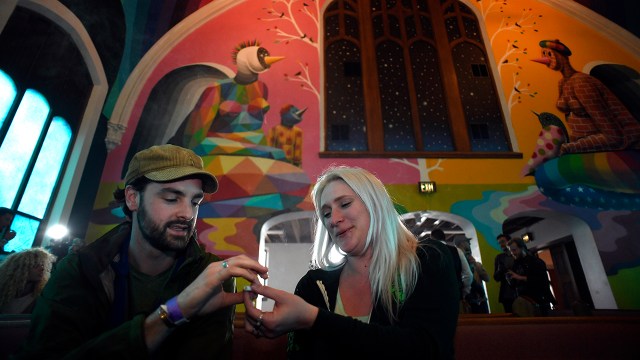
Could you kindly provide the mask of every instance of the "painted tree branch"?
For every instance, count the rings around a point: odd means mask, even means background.
[[[513,81],[513,87],[510,93],[508,103],[510,113],[514,106],[522,102],[522,96],[527,95],[532,98],[538,95],[538,93],[529,89],[530,83],[525,86],[521,86],[521,81],[518,79],[519,73],[517,72],[512,75]]]
[[[285,74],[286,81],[301,82],[301,88],[307,91],[309,91],[316,95],[317,98],[320,99],[320,95],[318,90],[313,84],[310,78],[308,66],[309,65],[299,62],[300,66],[302,70],[292,76]]]
[[[435,165],[429,167],[428,164],[427,159],[423,158],[415,159],[416,163],[413,162],[414,159],[401,159],[393,158],[389,160],[392,162],[397,162],[414,168],[419,171],[419,181],[430,181],[429,173],[436,170],[443,171],[445,170],[439,165],[445,160],[439,158]]]
[[[301,41],[318,49],[317,38],[317,30],[315,39],[300,28],[298,19],[294,15],[293,5],[300,0],[273,0],[273,7],[264,9],[270,17],[258,18],[261,20],[269,22],[278,21],[284,21],[290,24],[294,30],[290,32],[285,30],[278,26],[266,30],[276,32],[276,42],[283,42],[287,43],[293,41]],[[303,1],[301,9],[297,11],[311,19],[314,25],[314,29],[319,29],[318,14],[319,16],[319,6],[317,1],[313,0],[307,0],[314,4],[315,15],[309,10],[310,6]],[[278,8],[277,4],[281,4],[285,7],[285,11]]]

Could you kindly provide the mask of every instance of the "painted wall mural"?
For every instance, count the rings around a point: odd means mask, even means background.
[[[267,145],[282,149],[288,162],[296,166],[300,167],[302,163],[302,155],[303,133],[302,129],[295,125],[302,121],[302,117],[307,108],[300,109],[290,104],[285,104],[280,111],[280,124],[276,125],[270,129],[267,139]]]
[[[544,64],[550,69],[561,73],[562,77],[558,85],[560,93],[556,104],[557,109],[565,114],[567,123],[570,130],[568,141],[561,145],[561,154],[568,153],[576,153],[610,151],[640,148],[640,123],[635,119],[624,105],[607,87],[594,77],[576,70],[572,66],[569,59],[572,54],[571,50],[564,44],[558,40],[543,40],[539,42],[542,49],[542,58],[532,60]]]
[[[305,111],[289,104],[284,105],[280,112],[281,123],[271,128],[268,140],[263,129],[265,115],[271,107],[268,101],[268,86],[259,79],[259,75],[269,70],[272,64],[282,60],[282,56],[272,56],[257,40],[241,42],[231,54],[237,71],[228,78],[221,76],[205,86],[192,109],[176,127],[176,119],[158,116],[143,116],[132,142],[138,145],[129,149],[129,156],[151,144],[163,143],[167,135],[153,137],[148,133],[154,128],[177,129],[165,142],[189,148],[202,157],[206,168],[217,177],[220,185],[224,190],[208,196],[200,208],[198,226],[201,241],[212,250],[222,228],[251,225],[252,233],[247,239],[255,238],[259,235],[260,227],[265,220],[279,213],[305,210],[304,200],[309,191],[310,178],[299,168],[302,158],[302,130],[295,125],[300,122]],[[249,244],[242,242],[234,254],[256,250]],[[116,205],[110,202],[111,210],[102,214],[118,214],[123,217]],[[181,92],[180,87],[164,89],[163,93],[167,91]],[[166,100],[157,99],[153,102],[158,104]],[[229,231],[232,238],[236,231]],[[121,172],[127,171],[125,165]],[[226,256],[230,252],[222,251]]]
[[[527,175],[535,174],[536,182],[542,193],[558,202],[599,209],[621,209],[636,210],[640,208],[640,152],[636,149],[640,148],[640,123],[617,97],[597,78],[574,69],[569,60],[573,52],[560,40],[542,40],[539,44],[542,49],[542,57],[531,60],[545,65],[550,69],[561,73],[558,99],[555,107],[565,115],[569,131],[554,114],[544,113],[538,117],[544,127],[539,135],[537,146],[523,172]]]
[[[179,24],[181,31],[170,29],[140,61],[139,86],[122,94],[114,106],[120,123],[127,124],[121,145],[109,153],[88,237],[96,237],[121,220],[121,214],[109,197],[115,186],[121,186],[124,167],[133,153],[154,143],[171,142],[188,146],[204,157],[207,168],[220,179],[220,191],[205,200],[197,225],[200,240],[209,250],[228,257],[242,252],[257,258],[259,228],[268,218],[289,211],[312,210],[307,193],[316,176],[328,165],[335,163],[365,167],[378,175],[391,189],[397,203],[407,211],[432,210],[450,212],[468,219],[476,226],[486,269],[492,271],[492,261],[499,248],[494,239],[506,219],[521,212],[536,210],[567,214],[580,219],[590,226],[608,276],[640,276],[640,247],[633,237],[640,222],[640,156],[634,131],[621,131],[615,140],[619,145],[586,152],[578,144],[583,137],[575,123],[564,117],[567,109],[573,113],[574,103],[563,100],[558,91],[558,77],[551,59],[568,65],[568,57],[548,47],[555,43],[544,40],[560,38],[573,49],[570,68],[587,75],[590,63],[623,65],[631,69],[640,69],[640,54],[621,45],[547,1],[461,1],[476,13],[496,77],[502,107],[515,151],[526,155],[521,158],[465,159],[321,158],[324,138],[323,75],[321,32],[322,13],[331,1],[297,0],[255,0],[231,2],[208,2]],[[422,180],[437,181],[439,191],[426,197],[417,193],[417,182]],[[549,68],[531,60],[539,56],[530,49],[547,51]],[[640,306],[640,294],[624,301],[625,306]],[[624,119],[622,128],[635,129],[636,123]],[[628,285],[622,285],[613,289],[620,298]],[[283,58],[273,64],[271,53]]]

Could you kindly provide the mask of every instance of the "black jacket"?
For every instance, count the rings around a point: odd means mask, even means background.
[[[289,336],[289,359],[396,358],[413,354],[425,359],[452,359],[454,355],[454,339],[458,316],[459,296],[458,284],[449,253],[444,244],[439,244],[421,245],[418,251],[421,267],[421,271],[414,291],[406,300],[399,313],[398,320],[392,325],[380,304],[375,305],[368,324],[352,318],[332,313],[335,307],[341,269],[331,271],[319,270],[311,270],[300,280],[296,288],[296,294],[320,309],[313,327],[308,330],[292,332]],[[318,281],[322,282],[328,297],[330,309],[327,309],[324,297],[318,285]]]

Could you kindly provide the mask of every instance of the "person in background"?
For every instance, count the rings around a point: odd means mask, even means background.
[[[539,315],[547,315],[551,308],[551,304],[556,304],[556,300],[552,295],[545,262],[529,252],[525,242],[520,238],[512,238],[508,243],[509,250],[515,260],[512,269],[507,272],[510,276],[510,281],[516,289],[517,298],[524,298],[528,301],[534,303],[537,308],[536,313],[539,311]]]
[[[494,272],[493,276],[494,280],[500,283],[499,296],[498,300],[503,306],[505,313],[513,313],[512,304],[516,297],[515,289],[513,288],[506,277],[509,270],[512,268],[514,260],[509,251],[507,244],[509,238],[504,234],[498,234],[497,240],[502,250],[502,252],[495,257],[494,268]]]
[[[45,246],[44,246],[46,250],[55,255],[57,259],[54,265],[54,269],[59,262],[67,256],[69,247],[71,244],[71,240],[66,236],[59,239],[49,239]]]
[[[275,300],[273,312],[264,313],[255,307],[249,294],[245,294],[246,317],[245,328],[259,337],[273,338],[290,331],[288,353],[290,359],[375,358],[395,358],[399,356],[420,354],[423,359],[452,359],[454,355],[454,337],[457,324],[459,291],[451,258],[445,246],[440,243],[420,245],[414,235],[405,227],[381,181],[365,169],[349,167],[331,167],[320,176],[312,192],[312,197],[319,221],[312,254],[314,267],[299,281],[294,294],[261,285],[252,285],[253,292]]]
[[[11,230],[10,226],[13,220],[14,216],[13,212],[9,209],[5,207],[0,207],[0,262],[8,255],[12,253],[5,250],[4,247],[8,242],[15,238],[16,234],[15,230]]]
[[[49,279],[55,256],[44,249],[37,247],[14,253],[8,256],[0,266],[0,313],[5,314],[28,314],[32,311],[36,301],[42,290]]]
[[[68,247],[68,254],[72,254],[76,253],[82,248],[85,246],[85,241],[82,239],[77,237],[73,239]]]
[[[203,251],[196,241],[195,225],[200,205],[206,193],[214,193],[218,187],[217,179],[204,169],[202,159],[190,150],[171,145],[160,145],[140,151],[131,159],[125,179],[125,188],[114,191],[114,199],[120,203],[128,219],[78,252],[67,256],[59,262],[34,309],[31,329],[25,345],[16,358],[58,358],[91,359],[142,358],[165,359],[219,359],[231,357],[234,310],[233,304],[242,303],[243,295],[235,292],[234,277],[241,277],[252,283],[258,283],[258,273],[265,279],[267,269],[243,254],[224,260]]]
[[[464,254],[473,275],[473,280],[471,284],[470,293],[465,298],[465,300],[469,306],[470,313],[477,314],[489,314],[489,309],[483,282],[489,282],[490,279],[489,275],[481,263],[476,261],[472,254],[470,244],[470,239],[463,236],[455,237],[454,243]]]
[[[445,234],[442,229],[433,229],[430,234],[430,238],[435,241],[438,241],[446,245],[448,250],[450,251],[453,258],[456,269],[456,273],[459,280],[461,297],[461,312],[463,312],[463,306],[467,306],[462,303],[471,290],[471,285],[474,278],[469,265],[463,252],[458,248],[452,244],[447,242]]]

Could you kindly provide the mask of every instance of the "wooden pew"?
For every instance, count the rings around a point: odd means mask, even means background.
[[[640,311],[595,311],[593,316],[561,316],[526,318],[513,316],[508,314],[474,315],[460,315],[456,336],[456,359],[504,359],[513,358],[521,360],[536,359],[640,359]],[[257,353],[261,359],[286,359],[286,351],[287,339],[286,335],[272,340],[255,337],[244,330],[244,314],[240,313],[236,315],[234,339],[233,360],[255,359]],[[26,336],[30,322],[28,315],[2,315],[0,321],[0,360],[7,359],[9,354],[16,350]]]
[[[629,316],[610,315],[606,316],[573,316],[551,317],[473,317],[461,316],[456,333],[456,359],[512,358],[525,359],[640,359],[640,351],[637,343],[640,332],[640,316],[636,315]]]
[[[25,340],[29,330],[31,315],[15,314],[0,314],[0,360],[8,359],[10,354],[16,352]]]
[[[640,312],[609,311],[602,315],[586,316],[518,317],[508,314],[474,315],[460,315],[456,336],[456,359],[516,359],[520,360],[535,359],[640,359],[640,348],[638,344],[640,332]],[[233,359],[240,360],[255,358],[254,354],[259,354],[262,359],[286,359],[286,335],[272,340],[262,338],[258,339],[244,330],[243,314],[237,314]]]

